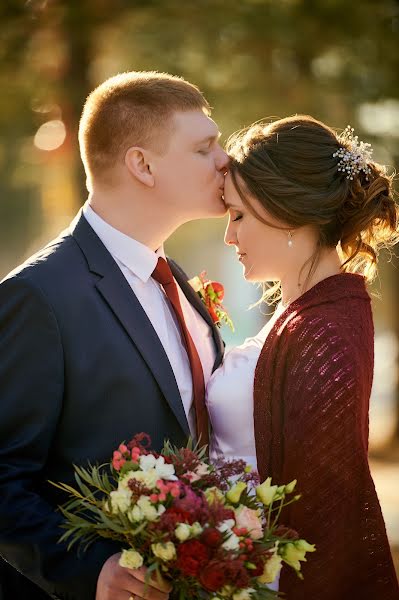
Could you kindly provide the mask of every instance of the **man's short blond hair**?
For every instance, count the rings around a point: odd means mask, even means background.
[[[108,79],[92,91],[85,102],[79,126],[79,140],[81,155],[88,179],[106,179],[108,171],[118,163],[123,161],[127,149],[132,146],[149,147],[160,152],[166,149],[167,135],[171,130],[171,118],[175,112],[195,110],[201,110],[209,115],[210,107],[200,90],[194,85],[177,76],[151,71],[153,72],[130,72],[122,73]]]

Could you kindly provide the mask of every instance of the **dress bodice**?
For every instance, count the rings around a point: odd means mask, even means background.
[[[283,309],[280,304],[272,317],[256,336],[246,339],[242,345],[233,348],[226,352],[223,363],[212,375],[207,385],[206,400],[212,428],[212,433],[210,443],[210,456],[212,460],[220,456],[227,458],[241,458],[251,465],[256,470],[256,458],[253,415],[253,386],[255,369],[264,342],[276,319]]]
[[[256,338],[249,338],[240,346],[233,348],[226,353],[223,364],[215,372],[207,384],[207,406],[212,427],[212,432],[210,444],[210,459],[216,459],[219,455],[228,458],[242,458],[256,468],[256,459],[253,416],[253,385],[255,368],[262,346]]]

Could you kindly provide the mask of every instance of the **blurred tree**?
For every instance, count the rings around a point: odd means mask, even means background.
[[[97,83],[118,71],[136,69],[158,69],[180,74],[199,85],[215,107],[215,117],[224,132],[229,133],[257,119],[271,115],[282,116],[298,112],[310,113],[334,126],[344,127],[348,123],[366,131],[366,137],[376,145],[376,158],[394,165],[399,159],[399,131],[375,131],[360,120],[359,111],[363,105],[390,99],[399,105],[398,56],[399,0],[367,0],[349,3],[345,0],[202,0],[182,2],[178,0],[75,0],[3,0],[0,6],[0,81],[2,92],[0,96],[0,221],[1,235],[0,271],[6,272],[27,249],[31,241],[43,228],[44,215],[48,213],[46,227],[57,214],[71,214],[85,197],[84,174],[80,163],[76,135],[81,108],[88,93]],[[41,150],[31,142],[40,126],[52,120],[62,120],[66,129],[65,141],[52,150]],[[392,270],[399,295],[399,270]],[[399,318],[394,324],[399,338]],[[399,440],[399,391],[397,436]]]

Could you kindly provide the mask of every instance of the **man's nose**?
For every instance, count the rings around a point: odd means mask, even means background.
[[[220,170],[227,171],[230,160],[228,154],[224,151],[222,147],[219,147],[219,152],[217,156],[217,162],[216,160],[217,169]]]

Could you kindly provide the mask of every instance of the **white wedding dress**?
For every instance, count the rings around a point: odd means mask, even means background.
[[[269,332],[278,318],[285,309],[280,302],[271,318],[256,336],[246,339],[242,345],[234,347],[225,354],[223,362],[220,366],[212,375],[208,382],[206,392],[206,401],[212,427],[212,434],[210,442],[210,458],[214,460],[219,457],[243,459],[256,469],[256,458],[253,416],[253,389],[255,368],[262,348]]]
[[[254,432],[253,413],[253,389],[255,368],[262,348],[269,332],[284,309],[281,302],[272,317],[255,337],[247,338],[242,345],[233,348],[226,353],[222,364],[212,375],[208,383],[206,393],[206,401],[212,427],[212,434],[210,442],[210,459],[215,461],[218,457],[243,459],[255,469],[257,468]],[[278,590],[278,579],[268,586],[273,590]]]

